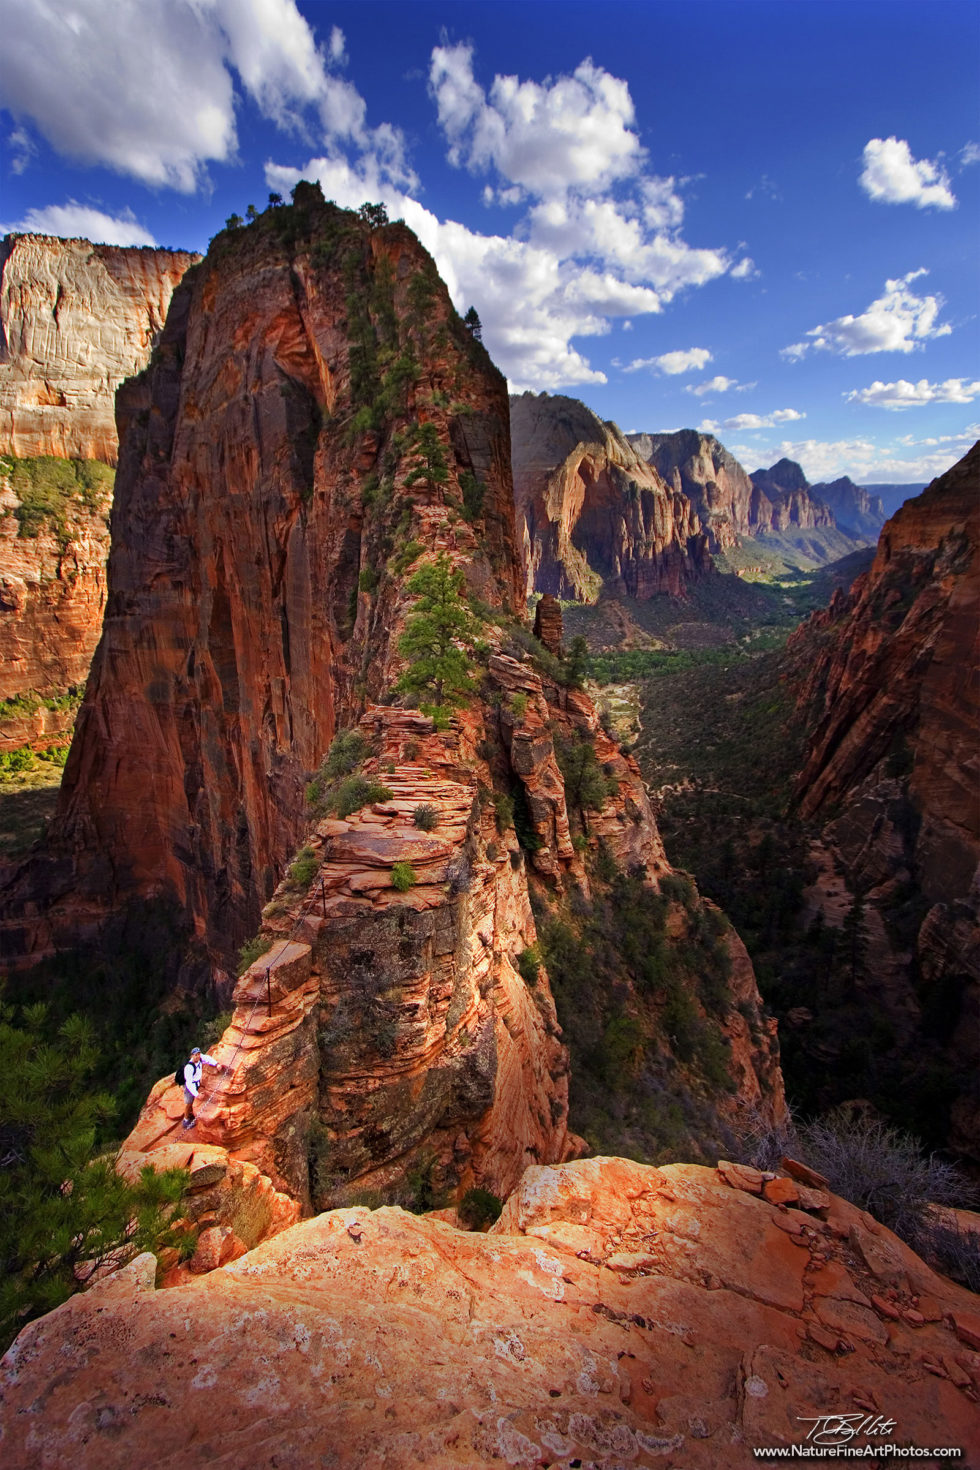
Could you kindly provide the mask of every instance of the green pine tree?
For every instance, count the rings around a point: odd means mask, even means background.
[[[423,565],[409,580],[407,587],[417,600],[399,642],[399,651],[412,662],[398,682],[397,689],[426,697],[420,708],[428,714],[460,706],[474,689],[469,652],[477,632],[477,624],[462,594],[464,583],[462,572],[454,569],[446,553],[441,553],[435,561]]]
[[[186,1181],[186,1171],[172,1170],[157,1175],[148,1165],[136,1186],[116,1174],[111,1154],[92,1157],[97,1125],[114,1112],[113,1099],[86,1086],[98,1058],[90,1025],[80,1017],[70,1017],[53,1038],[44,1005],[26,1006],[17,1025],[10,1005],[0,1005],[0,1353],[27,1321],[56,1307],[73,1293],[90,1268],[112,1260],[121,1264],[140,1252],[173,1243],[168,1224]]]

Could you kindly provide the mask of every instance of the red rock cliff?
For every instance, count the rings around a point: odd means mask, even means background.
[[[95,245],[86,240],[34,235],[7,235],[0,243],[0,452],[25,457],[48,455],[65,458],[92,458],[115,464],[117,449],[114,397],[119,382],[144,367],[163,327],[172,293],[189,266],[201,258],[189,252]]]
[[[976,739],[980,706],[977,678],[980,614],[980,445],[885,523],[871,569],[794,634],[788,646],[791,679],[810,730],[809,754],[798,787],[803,814],[824,822],[824,840],[847,877],[849,889],[868,904],[867,939],[877,955],[881,1003],[907,1026],[921,1027],[928,1011],[946,1044],[946,1069],[965,1079],[953,1112],[953,1142],[980,1158],[980,1106],[972,1083],[980,1057],[980,918],[976,877],[980,852],[980,761]],[[889,917],[912,896],[920,906],[910,949],[907,931],[897,937]],[[890,1004],[885,978],[892,977]]]
[[[593,602],[602,586],[607,591],[645,599],[661,592],[682,595],[689,580],[705,574],[711,565],[697,518],[685,494],[670,490],[656,471],[642,460],[614,424],[604,423],[581,402],[560,396],[526,394],[511,399],[512,451],[519,534],[523,536],[528,593],[536,591]]]

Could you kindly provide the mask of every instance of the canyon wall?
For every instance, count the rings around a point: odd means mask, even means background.
[[[834,867],[843,875],[864,952],[861,987],[898,1036],[935,1055],[946,1080],[952,1145],[980,1159],[980,1099],[976,1085],[980,1060],[980,919],[977,874],[980,857],[980,758],[977,747],[980,586],[980,445],[898,512],[882,529],[873,567],[793,635],[788,645],[789,675],[809,731],[809,754],[798,784],[802,813],[824,825],[813,904],[831,922],[841,923],[841,895],[831,900]]]
[[[12,234],[0,240],[0,452],[24,458],[45,455],[116,462],[117,448],[114,396],[119,383],[144,367],[165,321],[172,293],[190,265],[201,258],[190,252],[91,244],[88,240]]]
[[[527,392],[511,399],[512,454],[519,535],[523,536],[528,595],[535,590],[584,601],[595,601],[601,586],[608,593],[645,598],[664,592],[682,596],[688,582],[709,572],[711,563],[699,524],[685,495],[669,488],[657,472],[642,460],[614,424],[605,423],[577,399]]]
[[[743,468],[716,438],[693,430],[683,430],[668,434],[630,434],[627,438],[639,456],[653,466],[674,491],[687,497],[700,520],[712,551],[724,551],[736,545],[739,537],[751,535],[752,483]]]

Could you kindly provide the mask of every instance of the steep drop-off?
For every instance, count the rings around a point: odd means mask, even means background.
[[[813,910],[839,926],[848,912],[857,935],[856,972],[864,1001],[886,1018],[897,1042],[937,1057],[947,1084],[935,1100],[949,1111],[950,1143],[980,1159],[980,1071],[980,913],[976,875],[980,851],[980,757],[977,746],[980,585],[980,446],[886,522],[872,568],[800,629],[788,643],[789,676],[808,727],[808,757],[798,785],[802,814],[824,825],[815,856],[820,872],[811,894]]]
[[[699,518],[712,551],[723,551],[737,544],[738,537],[752,534],[752,483],[743,468],[716,438],[692,430],[683,430],[668,434],[632,434],[627,438],[639,456],[653,466],[674,491],[687,497]]]
[[[121,381],[144,367],[163,327],[172,293],[189,266],[201,258],[191,252],[98,245],[85,240],[36,235],[6,235],[0,243],[0,452],[26,458],[42,455],[116,462],[117,447],[114,394]]]
[[[531,902],[549,919],[588,907],[592,893],[627,872],[658,919],[664,951],[684,950],[688,928],[704,927],[713,985],[703,996],[682,955],[621,1020],[630,1036],[628,1080],[649,1053],[673,1066],[667,983],[692,987],[682,1007],[689,1043],[673,1085],[697,1088],[705,1129],[719,1136],[750,1112],[777,1121],[784,1107],[773,1028],[761,1017],[751,967],[734,935],[717,933],[691,892],[681,904],[662,885],[669,873],[637,766],[601,731],[592,705],[522,623],[505,382],[456,314],[428,256],[403,224],[378,227],[328,204],[306,184],[291,207],[273,208],[247,229],[226,231],[178,288],[152,365],[118,394],[121,438],[106,619],[69,761],[59,815],[45,850],[15,873],[4,897],[6,952],[30,960],[100,931],[128,904],[174,907],[197,948],[182,977],[231,988],[232,955],[264,916],[253,962],[235,989],[235,1015],[216,1051],[227,1067],[200,1108],[200,1135],[308,1209],[363,1190],[511,1189],[528,1161],[553,1161],[579,1146],[568,1134],[567,1068]],[[397,704],[406,658],[399,644],[418,596],[410,571],[440,564],[460,574],[482,626],[470,642],[477,684],[464,711],[441,722]],[[361,779],[386,787],[318,822],[304,803],[304,785],[338,732],[357,726],[362,734]],[[154,1152],[179,1136],[180,1094],[168,1079],[152,1092],[129,1152]],[[634,1003],[625,977],[616,992],[620,1007]]]
[[[614,424],[604,423],[579,400],[546,394],[511,397],[512,454],[519,534],[523,541],[528,590],[593,602],[600,591],[645,599],[661,592],[683,595],[687,583],[711,570],[705,542],[686,496],[671,489],[638,455]]]

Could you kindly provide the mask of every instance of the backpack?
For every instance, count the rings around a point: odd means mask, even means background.
[[[175,1075],[175,1084],[182,1087],[185,1085],[185,1067],[187,1063],[180,1065],[177,1069]]]

